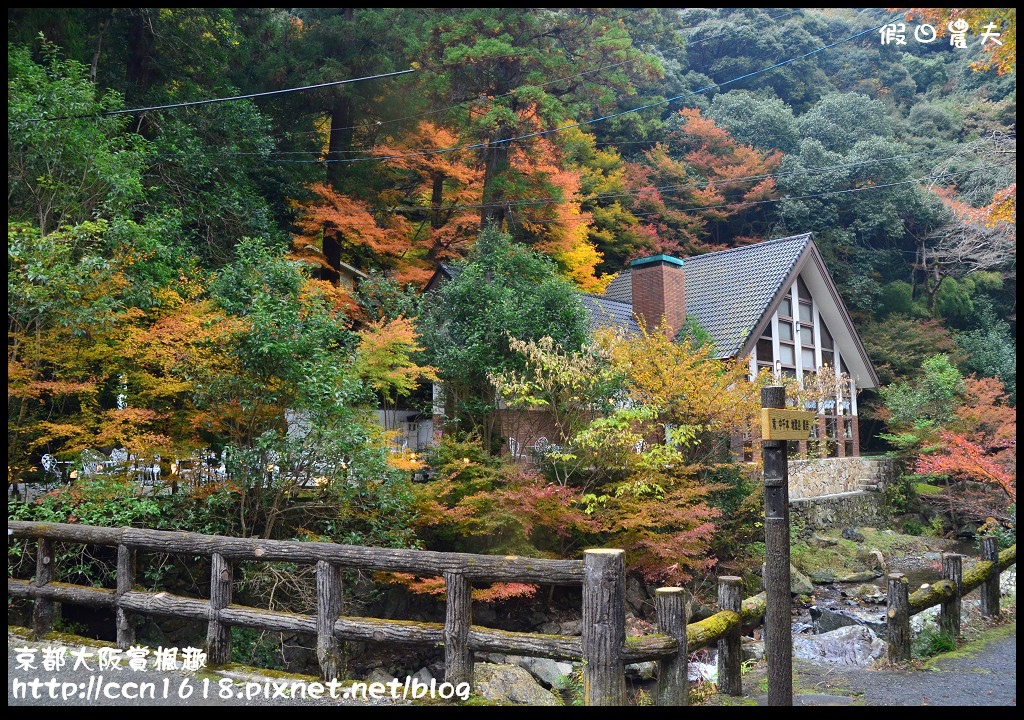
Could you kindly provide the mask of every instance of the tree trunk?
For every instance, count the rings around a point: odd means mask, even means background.
[[[347,151],[352,150],[353,130],[352,124],[353,112],[353,106],[351,98],[345,95],[337,97],[330,110],[331,125],[329,143],[329,160],[334,161],[348,157]],[[331,162],[328,165],[328,176],[334,189],[340,191],[340,185],[347,169],[345,163]]]
[[[505,194],[498,181],[510,166],[511,142],[497,142],[512,136],[513,129],[505,125],[500,125],[492,137],[486,141],[486,146],[483,151],[484,162],[483,201],[484,206],[481,210],[481,228],[493,224],[500,229],[506,218]]]

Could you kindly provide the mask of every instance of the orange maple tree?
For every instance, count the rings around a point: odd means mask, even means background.
[[[664,143],[659,143],[645,153],[645,163],[630,165],[628,179],[634,193],[633,211],[657,234],[659,248],[670,253],[688,255],[721,248],[719,231],[729,219],[755,214],[759,211],[756,203],[771,198],[776,189],[774,180],[767,175],[781,162],[782,152],[764,153],[739,143],[711,120],[701,116],[699,109],[689,108],[679,111],[680,126],[668,134]],[[731,233],[738,235],[736,242],[743,243],[743,233]]]
[[[986,456],[984,449],[969,440],[961,434],[948,431],[940,431],[940,437],[944,450],[940,453],[919,456],[915,466],[915,473],[949,476],[959,480],[969,480],[991,484],[1004,491],[1011,502],[1015,502],[1015,478],[991,458]]]

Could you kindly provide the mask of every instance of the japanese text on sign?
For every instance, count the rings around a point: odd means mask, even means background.
[[[804,440],[808,439],[817,422],[817,416],[814,412],[765,408],[761,410],[762,440]]]

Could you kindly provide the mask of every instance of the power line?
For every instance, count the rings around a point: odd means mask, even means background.
[[[110,111],[98,114],[67,116],[47,119],[51,120],[58,120],[121,114],[202,104],[291,92],[353,82],[360,80],[371,79],[413,72],[413,69],[399,72],[342,81],[276,91],[224,98],[126,110]],[[506,93],[485,99],[492,102],[496,99],[513,95],[525,89],[544,87],[548,85],[585,76],[622,65],[638,61],[641,58],[633,58],[568,76],[533,85],[524,85]],[[442,108],[423,112],[384,121],[376,121],[370,125],[381,126],[391,124],[418,117],[441,113],[464,105],[468,105],[478,100],[474,99],[461,102]],[[379,159],[374,157],[367,158],[329,159],[316,159],[294,162],[307,163],[336,162],[352,162]],[[685,96],[681,95],[657,103],[616,114],[611,117],[670,102]],[[282,151],[276,154],[312,154],[323,155],[323,151],[310,150],[306,151]],[[774,21],[800,11],[800,9],[795,9],[770,18],[769,21]],[[716,38],[724,34],[724,31],[717,35],[701,39],[689,45],[692,47]],[[261,155],[265,153],[253,152],[226,152],[223,154],[242,155]],[[459,148],[455,147],[428,151],[423,154],[429,154],[452,151]],[[332,131],[358,129],[361,125],[338,128],[332,128]],[[362,148],[335,152],[363,152],[373,148]],[[535,134],[544,134],[570,128],[575,126],[566,127]],[[308,131],[298,135],[318,135],[319,131]],[[483,144],[463,146],[468,149],[484,146]],[[696,94],[715,86],[694,91],[689,94]],[[579,125],[583,125],[599,121],[603,118],[599,118]],[[513,138],[497,142],[506,142],[520,138]],[[407,157],[417,155],[412,154],[393,157]],[[718,85],[724,85],[737,80],[735,79]],[[755,71],[754,75],[764,71]],[[766,68],[765,71],[773,68]],[[532,135],[522,137],[531,137]]]
[[[388,125],[419,117],[442,113],[457,108],[470,105],[482,100],[493,102],[500,98],[511,96],[526,89],[540,88],[556,83],[574,79],[629,63],[636,62],[640,58],[632,58],[627,60],[611,64],[591,70],[537,84],[526,85],[518,87],[508,92],[490,97],[485,96],[453,104],[443,108],[421,112],[390,120],[373,122],[369,125],[379,126]],[[331,129],[331,131],[357,129],[362,126],[357,125]]]
[[[568,80],[572,80],[637,61],[640,57],[634,57],[620,62],[613,62],[608,65],[534,85],[522,85],[503,94],[484,98],[493,102],[501,97],[507,97],[523,90],[533,88],[543,87]],[[417,113],[390,120],[379,120],[367,124],[379,127],[431,115],[436,115],[477,102],[480,98],[475,98],[451,104],[444,108]],[[725,35],[725,31],[707,38],[703,38],[691,43],[687,42],[687,47],[693,47]],[[320,151],[283,151],[280,155],[308,155],[312,154],[325,155]],[[797,8],[768,18],[770,22],[800,11],[804,8]],[[331,153],[364,153],[373,149],[368,146],[361,149],[337,151]],[[332,128],[332,131],[341,130],[356,130],[366,125],[348,125],[344,127]],[[316,130],[294,134],[307,136],[323,134]],[[257,153],[238,155],[258,155]],[[641,49],[634,45],[634,49]]]
[[[539,131],[483,143],[477,143],[396,155],[375,156],[358,158],[299,161],[295,162],[326,163],[349,163],[406,158],[481,148],[509,143],[535,137],[539,137],[574,128],[585,126],[670,103],[680,99],[737,82],[769,71],[806,58],[884,27],[886,22],[824,46],[819,48],[723,82],[711,85],[663,100],[591,119],[547,130]]]
[[[324,83],[294,88],[203,100],[139,108],[107,111],[96,113],[55,117],[42,119],[52,121],[110,116],[122,114],[130,114],[142,112],[208,104],[261,97],[280,94],[316,89],[350,83],[395,76],[415,72],[415,68],[406,70]]]
[[[813,199],[835,195],[840,195],[869,190],[881,189],[933,180],[956,175],[960,173],[948,172],[941,174],[876,185],[868,185],[860,187],[816,193],[755,201],[743,201],[731,203],[727,203],[711,206],[703,206],[679,209],[673,212],[692,212],[704,210],[720,209],[734,207],[744,207],[795,200]],[[969,173],[999,167],[995,165],[980,166],[965,172]],[[633,213],[639,216],[645,216],[659,213],[652,212],[650,213]]]
[[[572,200],[550,197],[500,203],[490,203],[432,206],[399,206],[390,208],[391,212],[444,211],[467,209],[481,209],[491,207],[512,207],[577,202],[584,203],[638,195],[653,192],[665,192],[688,187],[683,184],[669,185],[643,188],[638,190],[619,193],[605,193]],[[881,163],[945,151],[940,149],[928,150],[825,166],[783,172],[734,177],[715,181],[715,185],[723,186],[741,182],[766,180],[797,176],[811,176],[831,171]],[[693,187],[696,190],[705,190],[707,185]]]
[[[685,213],[719,209],[738,208],[796,200],[813,199],[836,195],[850,194],[857,192],[880,189],[934,180],[944,177],[950,177],[963,173],[972,173],[987,169],[1001,167],[998,165],[990,165],[959,172],[949,172],[878,185],[873,185],[794,196],[790,196],[756,201],[741,201],[705,206],[696,206],[671,210],[675,213]],[[631,213],[636,217],[647,217],[653,215],[663,215],[659,210],[643,213]],[[552,224],[559,221],[549,220],[529,220],[535,224]],[[502,204],[503,207],[514,208],[515,204]]]

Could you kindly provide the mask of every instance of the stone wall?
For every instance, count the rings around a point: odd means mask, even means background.
[[[820,497],[869,490],[883,491],[887,484],[894,478],[895,468],[893,460],[885,458],[846,457],[809,460],[795,460],[789,462],[789,495],[791,500]]]
[[[876,491],[858,491],[849,493],[802,499],[790,500],[790,515],[792,527],[799,528],[801,536],[812,534],[816,530],[863,526],[876,527],[884,526],[887,519],[884,509],[882,494]]]

